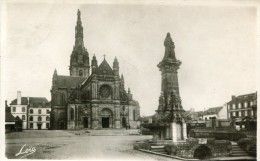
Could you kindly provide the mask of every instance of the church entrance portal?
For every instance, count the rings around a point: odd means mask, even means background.
[[[84,117],[84,128],[88,128],[88,117]]]
[[[126,128],[126,118],[122,118],[122,127],[125,128]]]
[[[109,128],[109,117],[102,117],[102,128]]]
[[[101,127],[104,128],[109,128],[113,127],[112,122],[113,118],[113,114],[111,110],[107,108],[103,108],[105,109],[102,109],[100,114],[101,122]]]

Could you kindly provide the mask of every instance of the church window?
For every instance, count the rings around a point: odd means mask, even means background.
[[[75,109],[71,108],[71,114],[70,112],[71,118],[71,120],[74,120],[74,110]]]
[[[33,114],[33,109],[30,109],[30,114]]]
[[[107,85],[105,85],[101,87],[100,90],[100,95],[104,98],[108,98],[110,95],[110,87]]]
[[[64,105],[64,95],[60,95],[60,105]]]
[[[33,121],[33,116],[30,116],[29,120],[32,121]]]
[[[38,121],[42,121],[42,117],[40,115],[38,118]]]
[[[79,70],[79,76],[83,76],[83,71],[81,70]]]

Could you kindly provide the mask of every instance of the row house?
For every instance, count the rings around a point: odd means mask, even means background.
[[[257,110],[257,92],[254,93],[236,96],[232,96],[231,101],[230,100],[227,104],[228,117],[231,118],[243,118],[247,116],[250,118],[256,118],[257,114],[256,112]]]
[[[12,101],[10,105],[12,115],[19,118],[23,121],[22,125],[22,129],[39,129],[37,130],[45,129],[49,129],[50,125],[50,116],[51,106],[47,99],[44,97],[22,97],[21,95],[21,91],[17,91],[17,98]]]

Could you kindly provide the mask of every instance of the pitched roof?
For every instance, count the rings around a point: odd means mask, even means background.
[[[39,103],[43,103],[43,102],[47,103],[49,101],[44,97],[21,97],[21,105],[27,105],[31,103],[37,103],[35,104]],[[17,99],[14,99],[11,103],[10,105],[17,105]],[[29,102],[28,104],[28,100],[29,98]]]
[[[198,115],[199,116],[208,115],[217,114],[218,116],[218,114],[221,110],[223,107],[221,106],[219,107],[214,107],[207,109],[209,110],[204,111],[200,111],[196,112]]]
[[[16,121],[15,117],[10,113],[12,112],[5,112],[5,122],[15,122]]]
[[[29,97],[29,103],[43,103],[43,102],[47,103],[49,101],[44,97]]]
[[[58,75],[55,83],[56,86],[62,88],[76,88],[79,84],[83,83],[86,79],[86,77],[82,77],[66,76]]]
[[[205,111],[207,115],[208,114],[218,114],[223,107],[221,106],[222,107],[217,107],[209,108],[209,109]]]
[[[21,97],[21,105],[28,105],[28,98],[26,97]],[[17,99],[15,99],[9,104],[12,105],[17,105]]]
[[[246,101],[256,100],[257,98],[257,93],[256,92],[254,93],[247,94],[241,95],[239,95],[227,103],[245,102]]]
[[[99,66],[96,71],[96,74],[99,75],[114,75],[114,73],[112,69],[109,65],[105,59],[103,61]]]

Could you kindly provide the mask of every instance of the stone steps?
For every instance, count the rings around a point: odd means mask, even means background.
[[[94,136],[101,135],[99,136],[110,135],[114,135],[112,136],[117,135],[139,135],[140,133],[138,129],[132,129],[128,130],[124,129],[106,129],[94,130],[90,129],[86,129],[84,130],[86,134],[91,135],[96,135]]]
[[[167,154],[167,152],[165,150],[163,145],[157,145],[155,146],[151,146],[151,151],[154,152],[162,154]]]
[[[242,156],[249,156],[249,154],[236,144],[233,143],[232,146],[232,152],[231,156],[235,157]]]

